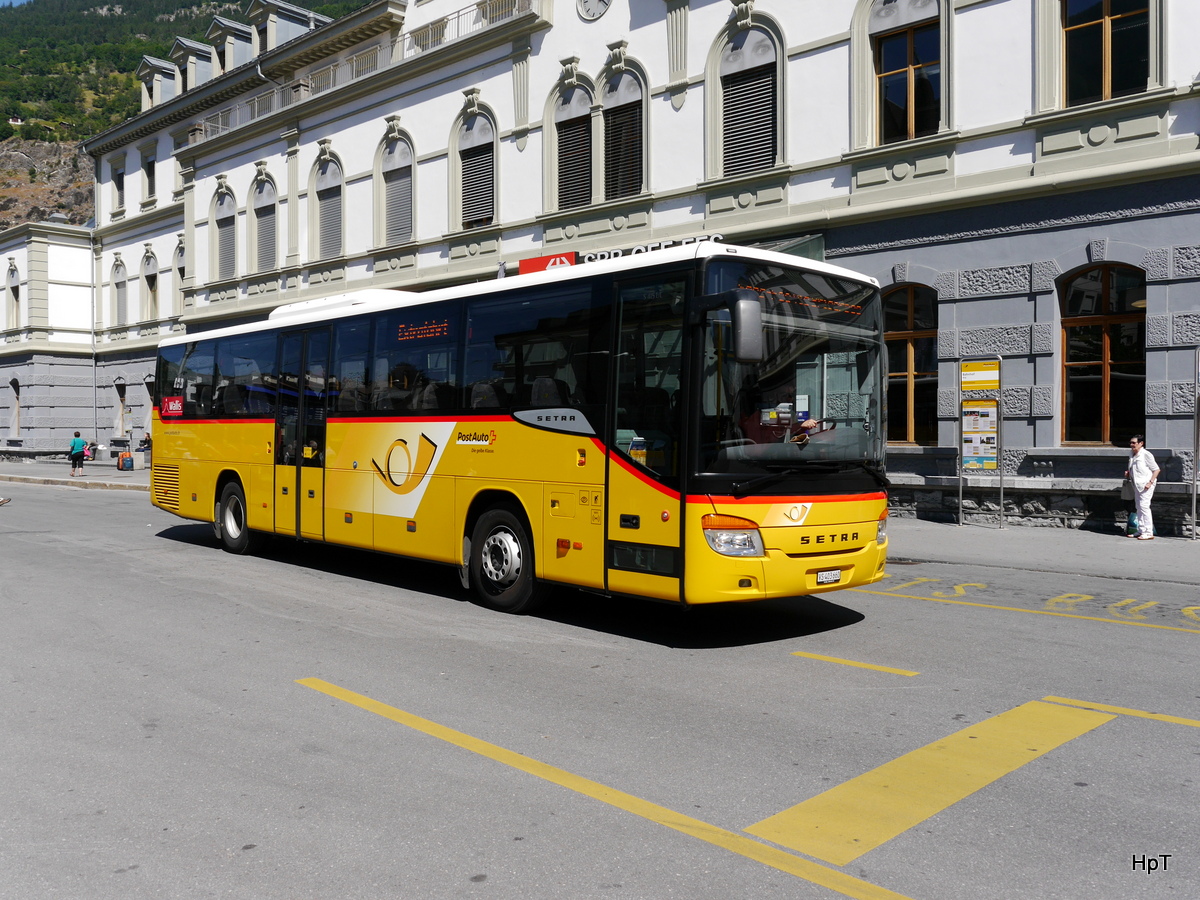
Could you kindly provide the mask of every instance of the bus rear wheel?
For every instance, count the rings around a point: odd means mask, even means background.
[[[247,526],[246,504],[243,488],[236,482],[230,482],[223,489],[215,509],[214,522],[214,530],[225,551],[236,554],[246,554],[251,550],[255,542],[253,533]]]
[[[525,615],[535,609],[545,598],[546,586],[538,583],[534,575],[534,560],[528,533],[521,519],[508,508],[495,508],[484,513],[477,522],[472,535],[469,568],[471,586],[480,604],[499,611]]]

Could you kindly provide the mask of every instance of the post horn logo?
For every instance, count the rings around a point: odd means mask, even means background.
[[[812,504],[806,503],[791,507],[785,514],[787,518],[796,523],[803,523],[809,513]]]
[[[403,439],[396,439],[388,449],[383,467],[372,458],[372,464],[384,485],[395,494],[402,495],[410,493],[417,487],[427,474],[438,446],[422,432],[416,456],[415,464],[407,441]],[[393,473],[393,456],[398,450],[402,450],[405,457],[404,465],[395,470],[404,474],[403,480],[397,481]]]

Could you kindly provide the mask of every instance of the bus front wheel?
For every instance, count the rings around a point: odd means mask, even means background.
[[[224,487],[216,506],[214,518],[214,531],[226,551],[236,554],[244,554],[250,551],[254,543],[253,534],[247,526],[246,517],[246,503],[242,486],[236,482],[230,482]]]
[[[476,524],[470,544],[470,581],[479,603],[495,610],[516,614],[528,613],[541,603],[545,595],[545,586],[538,583],[534,575],[534,561],[528,533],[520,518],[507,508],[494,508],[483,514]]]

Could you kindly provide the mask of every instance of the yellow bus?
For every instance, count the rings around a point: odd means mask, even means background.
[[[157,361],[151,482],[153,505],[188,519],[212,523],[217,540],[231,553],[246,553],[264,533],[344,545],[454,566],[478,602],[498,610],[527,613],[553,584],[682,604],[754,601],[870,584],[883,576],[886,552],[885,410],[881,299],[875,281],[833,266],[755,249],[703,241],[629,256],[419,293],[372,289],[279,307],[264,321],[162,340]]]

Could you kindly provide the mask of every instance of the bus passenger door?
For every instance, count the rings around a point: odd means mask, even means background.
[[[317,539],[324,538],[323,525],[326,379],[329,357],[330,338],[327,328],[307,333],[295,332],[282,336],[280,356],[275,455],[275,529],[277,533]]]
[[[682,460],[680,387],[682,330],[681,325],[688,276],[674,273],[650,281],[618,285],[620,319],[617,352],[611,371],[615,380],[615,407],[608,426],[607,588],[611,591],[674,601],[681,600],[682,553],[681,538],[682,503],[679,489]]]

